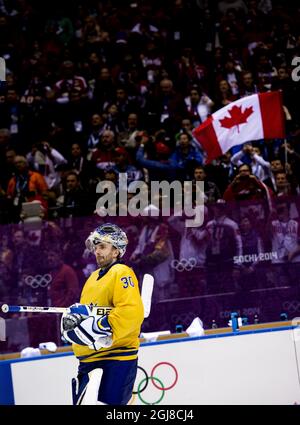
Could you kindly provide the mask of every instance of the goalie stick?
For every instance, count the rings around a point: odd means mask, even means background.
[[[3,313],[20,313],[24,312],[28,313],[30,312],[45,313],[80,313],[80,309],[79,305],[70,307],[50,307],[28,306],[18,306],[3,304],[1,308]],[[91,313],[91,314],[104,315],[110,311],[113,307],[107,307],[90,305],[86,307],[88,307]]]
[[[3,304],[1,308],[3,313],[20,313],[24,312],[29,313],[29,312],[40,313],[54,313],[58,314],[63,313],[79,313],[82,311],[80,305],[76,306],[66,307],[50,307],[28,306],[18,306]],[[146,273],[143,278],[142,286],[142,290],[141,297],[143,302],[144,308],[144,318],[147,318],[149,316],[151,308],[151,302],[154,283],[154,279],[152,275]],[[109,314],[113,307],[105,306],[95,306],[91,304],[87,306],[90,311],[91,315],[102,315]]]

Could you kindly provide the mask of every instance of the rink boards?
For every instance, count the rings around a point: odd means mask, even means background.
[[[139,365],[132,404],[186,405],[217,404],[300,404],[300,329],[292,326],[252,330],[235,333],[230,332],[193,338],[178,338],[178,335],[162,341],[141,344],[139,355]],[[0,360],[0,404],[33,405],[60,405],[71,404],[71,391],[70,386],[71,378],[76,375],[78,362],[71,352],[26,359]]]

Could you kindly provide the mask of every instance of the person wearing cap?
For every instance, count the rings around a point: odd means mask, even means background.
[[[119,227],[110,223],[106,223],[95,229],[86,240],[86,248],[95,255],[99,268],[90,275],[83,288],[80,300],[80,313],[64,314],[61,323],[63,337],[71,343],[75,355],[79,361],[78,377],[72,381],[73,389],[73,404],[99,404],[124,405],[128,403],[131,398],[137,371],[137,357],[139,346],[139,337],[144,315],[144,311],[137,278],[133,270],[120,261],[125,253],[128,242],[126,233]],[[101,381],[94,387],[98,368],[103,370]],[[92,391],[95,395],[96,403],[92,403],[88,395]],[[97,306],[95,315],[91,313],[92,306]]]
[[[164,142],[160,140],[156,140],[153,147],[155,152],[156,158],[154,159],[149,159],[147,151],[151,144],[151,140],[149,136],[144,133],[141,137],[140,145],[138,150],[136,154],[136,159],[137,163],[147,171],[149,175],[149,181],[157,180],[160,181],[164,180],[171,181],[175,180],[176,172],[176,167],[174,162],[170,160],[171,151],[169,147]]]
[[[112,170],[116,172],[118,174],[122,173],[126,173],[127,175],[127,185],[134,181],[141,180],[142,180],[142,172],[139,170],[133,165],[129,164],[129,156],[127,150],[123,147],[117,147],[114,151],[114,160],[115,164],[112,168]]]

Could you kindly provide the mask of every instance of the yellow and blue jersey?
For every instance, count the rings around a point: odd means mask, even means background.
[[[82,362],[90,362],[102,360],[133,360],[137,358],[139,343],[139,335],[144,316],[144,312],[143,305],[136,276],[133,270],[124,264],[119,263],[115,263],[107,269],[102,270],[100,269],[93,272],[86,282],[83,288],[80,300],[81,304],[112,307],[108,317],[108,322],[112,329],[113,343],[111,347],[107,348],[102,348],[98,351],[92,350],[86,346],[74,344],[72,346],[75,356]]]

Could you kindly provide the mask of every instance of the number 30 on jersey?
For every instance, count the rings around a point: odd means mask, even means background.
[[[123,288],[126,288],[124,289],[128,288],[128,286],[134,287],[134,282],[133,284],[132,277],[130,276],[126,277],[121,278],[121,280],[123,283]]]

